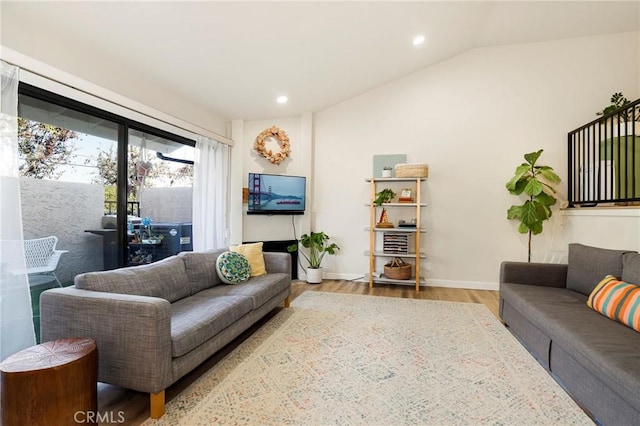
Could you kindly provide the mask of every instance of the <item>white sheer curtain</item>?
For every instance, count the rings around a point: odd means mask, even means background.
[[[12,354],[35,344],[35,334],[28,277],[25,273],[16,273],[12,271],[25,270],[26,266],[24,252],[18,165],[17,116],[19,69],[0,60],[1,75],[0,150],[0,301],[0,361]]]
[[[230,146],[202,136],[196,136],[196,150],[194,164],[193,209],[193,245],[194,251],[200,251],[226,247],[228,243],[228,195],[230,168]]]

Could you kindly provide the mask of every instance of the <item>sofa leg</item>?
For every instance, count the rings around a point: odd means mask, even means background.
[[[289,295],[284,301],[284,306],[285,308],[289,308],[291,303],[291,296]]]
[[[165,414],[165,391],[163,390],[157,393],[150,393],[150,417],[153,419],[158,419]]]

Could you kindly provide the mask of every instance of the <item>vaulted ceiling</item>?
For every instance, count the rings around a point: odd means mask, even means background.
[[[167,2],[129,1],[113,2],[1,1],[0,7],[2,23],[1,44],[118,92],[131,95],[137,90],[149,90],[158,87],[192,104],[228,119],[266,119],[318,111],[383,84],[475,48],[640,30],[640,2],[587,1],[454,2],[351,2],[253,2],[177,1]],[[412,38],[422,33],[427,39],[420,47],[412,45]],[[276,104],[279,95],[288,95],[289,103]]]

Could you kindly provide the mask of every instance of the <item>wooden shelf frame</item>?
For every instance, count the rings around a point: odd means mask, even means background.
[[[369,273],[364,275],[369,283],[369,287],[373,288],[374,283],[386,283],[408,285],[415,285],[415,291],[419,291],[421,285],[426,285],[426,279],[421,275],[420,260],[426,258],[426,254],[421,251],[421,234],[426,232],[421,223],[421,209],[427,206],[421,201],[422,191],[421,184],[427,180],[424,176],[414,178],[369,178],[364,181],[370,183],[370,201],[364,205],[369,206],[369,225],[366,229],[369,233],[369,250],[365,252],[369,259]],[[378,207],[374,203],[376,196],[378,184],[391,183],[403,183],[401,182],[413,183],[415,192],[414,203],[385,203],[379,208],[415,208],[416,227],[376,228],[376,215]],[[385,257],[400,257],[414,260],[414,276],[406,280],[399,280],[387,278],[383,275],[375,277],[376,259]],[[383,232],[406,233],[415,235],[414,253],[405,254],[387,253],[376,249],[376,232]]]

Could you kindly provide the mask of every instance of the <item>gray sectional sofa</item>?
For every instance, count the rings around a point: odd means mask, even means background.
[[[164,414],[164,390],[204,361],[281,303],[288,308],[291,294],[291,256],[287,253],[264,253],[267,274],[250,278],[246,283],[232,285],[222,284],[216,272],[216,259],[224,250],[205,252],[184,252],[152,264],[78,275],[72,287],[48,290],[41,295],[40,306],[42,342],[68,337],[88,337],[96,340],[99,354],[99,381],[150,394],[151,418],[158,418]]]
[[[605,276],[611,274],[629,283],[640,284],[640,254],[619,250],[610,250],[570,243],[568,264],[553,264],[502,262],[500,274],[500,316],[509,329],[596,422],[605,425],[640,425],[640,333],[589,308],[586,302],[591,291]]]

